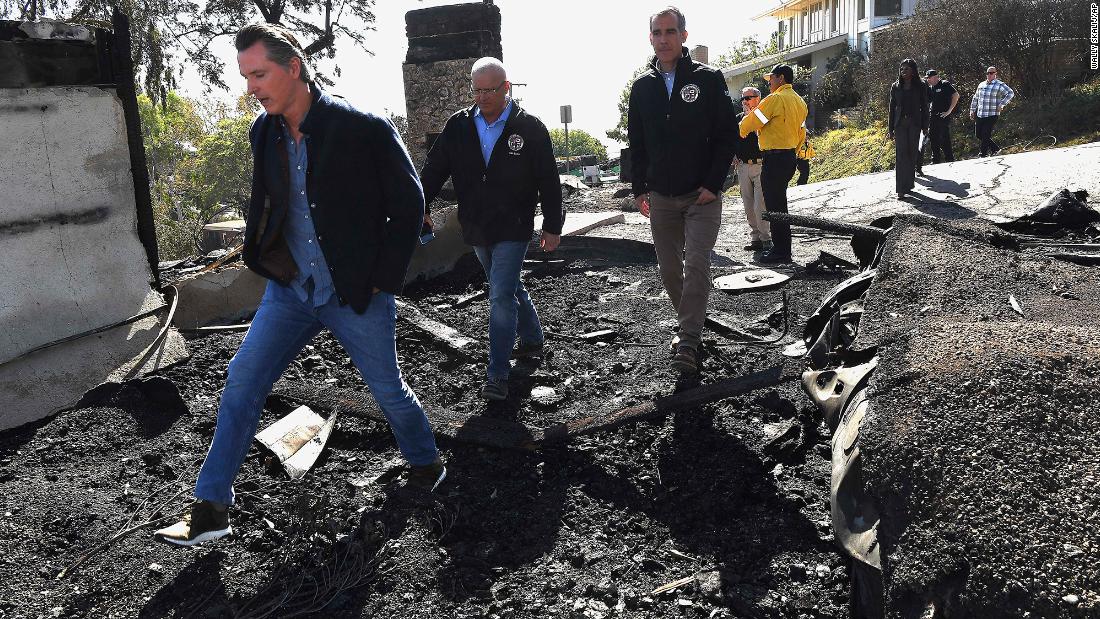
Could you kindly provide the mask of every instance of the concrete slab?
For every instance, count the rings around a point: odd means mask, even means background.
[[[171,330],[157,348],[144,355],[161,331],[167,310],[139,320],[47,348],[40,347],[109,326],[165,304],[161,295],[152,289],[153,278],[145,248],[138,237],[138,216],[123,105],[112,88],[57,87],[0,90],[0,186],[4,191],[0,217],[0,288],[4,293],[0,298],[0,430],[41,418],[75,404],[86,391],[108,380],[120,380],[132,370],[136,375],[177,361],[188,355],[181,337]]]
[[[183,279],[175,284],[180,296],[180,302],[173,322],[176,327],[182,329],[191,329],[211,324],[222,324],[245,319],[254,314],[266,287],[267,280],[251,271],[241,262],[207,273],[199,273]]]
[[[151,287],[152,277],[144,248],[137,237],[137,215],[122,104],[111,89],[71,87],[31,89],[0,89],[0,185],[4,192],[0,217],[0,260],[6,267],[0,271],[0,363],[23,352],[65,336],[101,327],[162,303]]]
[[[562,236],[574,236],[581,235],[598,228],[615,224],[625,223],[624,212],[604,211],[602,212],[590,212],[568,213],[562,231]],[[542,216],[537,214],[534,224],[535,230],[542,230]]]
[[[55,413],[72,406],[89,390],[105,382],[122,382],[140,362],[140,368],[132,373],[139,376],[185,359],[189,355],[183,338],[173,329],[169,331],[163,343],[154,349],[144,362],[139,358],[163,327],[164,311],[134,323],[34,353],[10,363],[0,364],[0,430],[16,427]]]
[[[465,244],[462,237],[462,230],[457,217],[457,207],[449,207],[433,211],[432,216],[434,227],[435,239],[425,245],[418,245],[413,254],[405,280],[406,284],[419,279],[427,279],[451,270],[462,256],[472,251],[471,247]]]

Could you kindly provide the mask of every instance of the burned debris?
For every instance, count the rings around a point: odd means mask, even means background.
[[[538,355],[515,360],[508,398],[487,405],[477,394],[489,304],[481,271],[460,242],[457,219],[440,210],[433,250],[418,252],[399,313],[397,350],[407,379],[422,400],[451,470],[444,490],[432,496],[399,483],[408,476],[381,411],[335,337],[324,332],[295,358],[267,399],[239,481],[234,538],[208,549],[182,553],[148,543],[148,532],[180,517],[211,436],[226,369],[262,289],[232,251],[145,270],[152,257],[139,233],[140,204],[16,217],[0,233],[15,238],[111,223],[125,232],[126,273],[106,269],[96,281],[117,285],[89,323],[70,330],[85,338],[132,326],[124,353],[102,354],[110,342],[70,349],[64,334],[34,334],[1,351],[3,396],[69,410],[0,433],[0,482],[8,498],[0,512],[0,614],[7,616],[556,616],[857,617],[1094,616],[1100,607],[1097,394],[1100,388],[1097,277],[1098,218],[1081,192],[1059,191],[1027,217],[999,225],[906,214],[858,224],[802,215],[787,216],[818,258],[804,267],[760,269],[719,246],[699,378],[686,380],[667,367],[674,327],[641,216],[610,213],[630,190],[614,185],[570,194],[573,231],[552,254],[531,253],[523,265],[523,282],[540,296],[549,343]],[[430,71],[439,84],[454,83],[475,56],[499,47],[499,12],[489,4],[464,16],[430,10],[410,19],[410,75]],[[84,363],[79,386],[40,377],[29,387],[5,371],[34,357]],[[431,142],[429,110],[422,110],[413,139],[421,150]],[[64,302],[91,308],[81,290],[65,290]],[[0,42],[28,38],[4,27]],[[161,293],[151,283],[173,284],[178,294]],[[63,277],[77,287],[83,275],[74,269]],[[421,98],[462,96],[442,89]],[[109,102],[87,95],[96,111]]]
[[[1100,455],[1095,442],[1083,438],[1097,431],[1093,402],[1096,390],[1095,271],[1031,253],[1004,248],[1003,237],[991,224],[972,224],[962,229],[927,224],[922,218],[896,217],[871,268],[836,287],[807,325],[808,366],[802,382],[832,428],[832,518],[838,544],[852,557],[853,609],[857,616],[1013,616],[1027,611],[1042,616],[1072,616],[1075,609],[1096,608],[1097,563],[1087,557],[1097,538],[1095,493],[1083,491],[1095,477]],[[966,256],[966,268],[957,268],[958,256]]]

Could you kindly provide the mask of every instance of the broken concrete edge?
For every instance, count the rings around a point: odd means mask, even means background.
[[[187,359],[190,355],[185,340],[175,329],[165,329],[164,317],[148,316],[136,322],[40,351],[14,363],[0,365],[0,431],[12,428],[57,414],[79,406],[86,395],[106,385],[123,383],[130,379],[144,376]],[[40,387],[45,384],[49,385],[48,390]],[[159,344],[150,345],[159,338]]]

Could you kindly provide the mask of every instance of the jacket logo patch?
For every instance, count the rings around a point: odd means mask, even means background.
[[[698,86],[694,84],[689,84],[681,88],[680,95],[684,102],[690,103],[695,101],[699,98],[700,90]]]
[[[517,134],[513,134],[508,137],[507,144],[509,149],[514,152],[518,152],[524,147],[524,142],[523,137]]]

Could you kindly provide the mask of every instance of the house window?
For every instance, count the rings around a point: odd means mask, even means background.
[[[874,16],[895,16],[901,14],[901,0],[875,0],[874,11]]]
[[[862,20],[866,18],[866,5],[868,0],[857,0],[857,19]]]
[[[831,32],[839,32],[839,27],[838,10],[839,0],[830,0],[831,12]]]
[[[818,32],[822,31],[823,27],[822,21],[824,16],[821,3],[816,3],[811,6],[811,32]]]
[[[805,43],[808,39],[809,27],[809,16],[807,10],[802,10],[801,15],[801,27],[800,38],[801,42]]]
[[[778,30],[776,34],[776,40],[778,44],[778,48],[781,50],[786,47],[784,39],[785,29],[785,25],[786,25],[784,21],[778,21]]]

